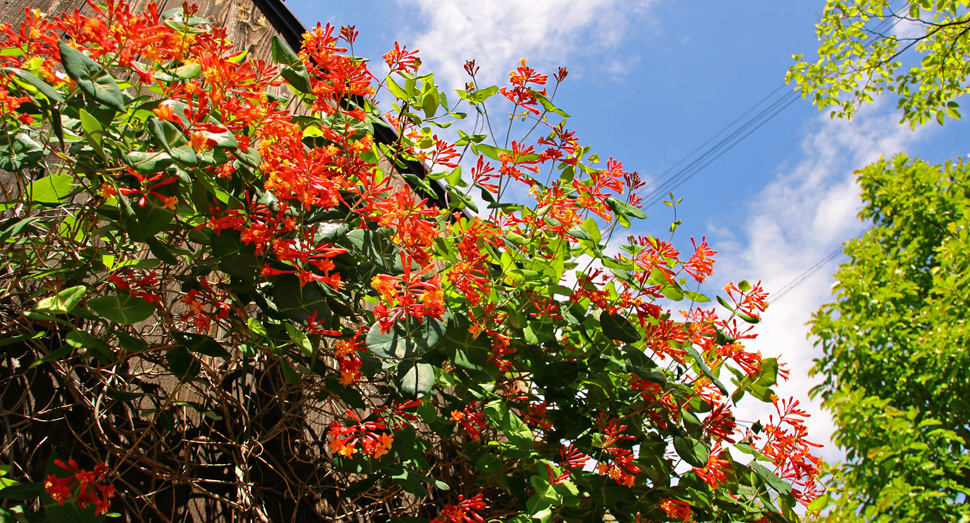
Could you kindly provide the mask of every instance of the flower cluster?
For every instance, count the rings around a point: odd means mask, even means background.
[[[54,464],[71,475],[62,478],[59,474],[49,475],[44,483],[45,491],[62,506],[67,501],[76,501],[82,509],[93,504],[96,508],[96,514],[100,515],[107,513],[110,507],[110,499],[116,495],[116,489],[111,484],[103,484],[108,468],[103,464],[96,465],[92,471],[80,468],[75,460],[71,459],[66,463],[59,459],[55,459]]]
[[[450,417],[450,421],[455,422],[460,422],[473,440],[477,440],[481,438],[483,431],[488,428],[488,424],[483,413],[477,411],[474,403],[467,406],[464,410],[452,410]]]
[[[487,508],[487,504],[483,501],[483,495],[480,493],[466,500],[463,495],[459,495],[459,503],[456,505],[446,505],[439,516],[432,520],[432,523],[484,523],[485,520],[478,512],[482,511]]]
[[[20,29],[0,28],[11,51],[0,54],[3,69],[29,72],[62,96],[67,136],[83,158],[69,158],[79,190],[89,192],[68,214],[93,233],[68,239],[87,243],[79,253],[119,252],[115,268],[79,270],[78,282],[148,302],[147,310],[174,332],[195,328],[200,344],[156,361],[184,363],[181,379],[238,386],[216,375],[256,361],[278,362],[288,385],[325,405],[329,456],[336,468],[365,463],[383,486],[396,482],[438,523],[469,523],[510,517],[579,519],[604,511],[601,497],[577,493],[604,483],[628,521],[645,509],[685,522],[716,506],[714,519],[751,521],[775,508],[741,513],[771,497],[739,500],[738,477],[751,468],[728,457],[743,429],[731,408],[745,394],[767,401],[769,387],[788,376],[779,363],[745,347],[768,304],[760,283],[730,283],[723,310],[707,306],[699,285],[713,276],[715,252],[704,238],[683,255],[671,239],[631,235],[616,253],[609,248],[636,219],[645,219],[638,191],[645,183],[614,157],[602,160],[581,143],[553,102],[565,68],[550,79],[520,60],[504,88],[478,86],[474,60],[465,64],[472,81],[459,96],[478,120],[452,144],[441,130],[468,116],[446,101],[415,52],[397,43],[384,57],[392,76],[382,81],[369,72],[366,60],[346,54],[358,36],[354,27],[315,26],[296,53],[273,41],[274,64],[242,59],[221,28],[201,29],[192,7],[134,15],[124,2],[110,0],[90,18],[78,12],[53,18],[31,10]],[[797,402],[774,402],[780,419],[766,424],[755,461],[770,462],[804,504],[819,495],[818,468]],[[0,77],[0,118],[10,133],[43,127],[23,107],[37,96],[5,71]],[[55,499],[105,504],[115,491],[70,461],[71,479],[48,478],[48,490]],[[505,137],[477,134],[492,127],[485,105],[490,96],[512,107]],[[98,130],[81,103],[100,104],[128,117],[124,129],[114,120]],[[467,484],[415,481],[412,472],[474,479],[486,491],[466,499]],[[68,65],[72,60],[99,65],[98,89]],[[396,99],[393,112],[379,107],[376,94],[386,87]],[[691,488],[710,489],[712,503],[692,506]],[[658,492],[656,474],[688,479]],[[80,300],[83,317],[100,314],[97,300]],[[670,441],[690,469],[676,467],[667,455]],[[242,340],[245,348],[225,357],[217,347]],[[273,94],[285,85],[295,98],[290,106]],[[109,89],[117,71],[127,73],[114,98]],[[49,131],[41,147],[53,152]],[[173,303],[188,309],[168,316]],[[390,141],[376,127],[397,132]],[[47,266],[30,277],[48,278]],[[399,171],[424,165],[417,175]],[[509,485],[523,485],[524,499]]]
[[[794,489],[795,497],[806,506],[813,499],[821,495],[824,489],[817,481],[822,458],[812,455],[812,448],[817,448],[822,446],[807,440],[808,431],[803,421],[810,415],[799,407],[798,399],[780,400],[775,396],[772,400],[779,418],[776,423],[773,417],[769,419],[769,423],[764,427],[765,441],[760,447],[760,451],[771,459],[777,468],[778,475],[801,487]]]
[[[390,432],[385,432],[387,426],[383,423],[370,421],[362,421],[351,411],[347,409],[346,414],[357,423],[353,425],[345,426],[336,421],[332,422],[329,427],[329,433],[331,437],[329,448],[331,454],[349,458],[359,451],[356,444],[360,443],[360,449],[363,453],[376,459],[387,454],[392,446],[394,438]]]

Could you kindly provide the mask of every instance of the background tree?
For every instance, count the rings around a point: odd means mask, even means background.
[[[821,42],[816,63],[803,62],[803,55],[795,55],[796,65],[789,71],[788,80],[796,83],[803,96],[810,96],[820,108],[835,107],[831,115],[850,118],[861,103],[869,102],[885,91],[896,93],[903,111],[902,120],[914,126],[934,119],[942,125],[947,116],[959,118],[957,98],[968,92],[966,78],[970,70],[970,39],[966,38],[970,23],[966,10],[970,5],[966,0],[930,0],[907,3],[894,8],[890,0],[872,0],[860,1],[832,0],[827,3],[821,20],[817,25],[817,33]],[[901,59],[903,52],[913,49],[923,55],[919,63],[906,67]],[[898,36],[896,32],[914,36]],[[902,24],[906,31],[897,31]]]
[[[858,173],[865,206],[859,217],[876,225],[863,236],[847,243],[844,251],[851,259],[837,271],[836,302],[822,307],[813,317],[810,328],[823,352],[812,372],[825,376],[818,389],[834,414],[838,429],[834,441],[848,453],[841,480],[845,487],[832,520],[854,519],[858,507],[867,521],[956,521],[970,513],[964,498],[970,485],[970,457],[966,441],[970,440],[970,405],[966,392],[970,379],[970,362],[967,302],[970,297],[970,255],[967,244],[970,221],[970,170],[963,164],[932,165],[900,155],[891,161],[880,161]]]
[[[968,169],[959,161],[941,166],[900,155],[890,161],[883,160],[858,172],[864,206],[859,217],[874,224],[864,236],[846,243],[845,252],[851,259],[836,273],[835,302],[824,306],[813,316],[810,329],[823,353],[811,373],[823,375],[824,381],[817,389],[833,413],[838,428],[834,441],[847,452],[847,461],[835,477],[844,487],[829,518],[833,521],[957,521],[970,516],[966,498],[970,475],[967,387],[970,383],[967,348],[967,271]],[[897,8],[882,0],[858,2],[829,1],[818,26],[820,59],[812,64],[799,60],[788,77],[821,108],[833,107],[832,116],[851,118],[858,106],[887,91],[897,96],[903,122],[913,126],[959,116],[957,98],[967,92],[969,18],[965,1],[916,2]],[[918,63],[905,67],[901,54],[911,47],[923,54]],[[895,31],[897,24],[908,24],[906,32]]]

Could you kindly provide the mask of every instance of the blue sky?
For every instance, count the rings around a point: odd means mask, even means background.
[[[452,0],[399,0],[395,2],[291,2],[287,4],[305,24],[356,25],[360,33],[355,54],[374,59],[376,73],[381,56],[397,41],[419,51],[426,71],[435,71],[439,84],[460,89],[466,79],[462,67],[466,59],[476,59],[482,82],[502,83],[519,58],[529,57],[529,65],[551,75],[561,65],[571,72],[556,97],[556,104],[572,115],[568,126],[602,158],[615,157],[648,180],[658,181],[662,173],[780,86],[796,52],[811,57],[817,44],[814,26],[825,4],[820,0],[722,2],[587,0],[507,0],[475,3]],[[704,287],[710,295],[729,281],[761,279],[769,292],[779,290],[866,227],[855,217],[861,205],[851,172],[879,158],[903,151],[938,163],[965,153],[966,123],[954,122],[915,130],[898,126],[893,100],[872,103],[851,122],[831,120],[806,101],[800,99],[674,191],[684,198],[677,215],[684,221],[674,240],[683,251],[690,248],[690,238],[705,236],[718,253],[714,282]],[[779,395],[806,399],[812,380],[806,375],[814,355],[805,324],[814,310],[830,299],[830,287],[840,256],[770,306],[752,348],[790,363],[791,380],[779,389]],[[833,461],[841,454],[828,443],[832,423],[815,402],[810,407],[812,440],[827,444],[822,455]],[[664,236],[673,216],[666,206],[656,205],[646,210],[651,220],[637,233]],[[742,402],[739,419],[766,417],[768,410]]]

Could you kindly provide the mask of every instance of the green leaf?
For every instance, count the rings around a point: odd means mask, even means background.
[[[34,166],[45,157],[45,152],[43,146],[24,133],[18,133],[11,135],[5,132],[0,138],[0,170],[11,171],[17,171],[30,168]]]
[[[546,111],[552,113],[557,114],[565,118],[571,117],[566,113],[560,109],[555,106],[552,101],[536,91],[530,89],[530,90]]]
[[[145,320],[152,316],[155,310],[154,305],[139,297],[124,294],[120,295],[111,295],[90,299],[86,302],[88,307],[102,317],[114,322],[122,324],[134,324]]]
[[[434,117],[436,113],[438,106],[438,100],[434,93],[428,92],[430,93],[425,94],[422,100],[422,108],[425,113],[425,117],[430,119]]]
[[[41,337],[45,334],[45,330],[32,333],[16,336],[0,339],[0,347],[13,344],[32,339],[36,339]]]
[[[285,328],[290,339],[301,351],[308,358],[313,355],[313,347],[305,333],[290,322],[285,323]]]
[[[636,328],[626,317],[619,315],[615,315],[604,311],[600,316],[600,321],[604,334],[615,341],[630,343],[635,343],[641,340],[641,336]]]
[[[526,450],[531,449],[534,442],[534,436],[531,430],[525,422],[511,411],[508,405],[500,400],[495,400],[485,405],[482,410],[491,423],[499,427],[511,444],[521,450]]]
[[[145,200],[144,207],[128,202],[127,199],[123,200],[123,207],[126,217],[124,224],[129,236],[133,241],[144,242],[149,238],[167,229],[175,216],[175,212],[163,207],[159,198],[150,194]]]
[[[57,174],[42,178],[31,183],[28,190],[32,200],[36,202],[53,203],[59,203],[71,193],[74,187],[73,182],[73,177],[69,174]]]
[[[33,500],[45,492],[43,483],[23,483],[21,484],[13,485],[0,489],[0,499],[7,499],[21,501]]]
[[[238,254],[229,256],[219,262],[219,269],[232,276],[251,281],[255,280],[262,268],[257,257],[251,254]]]
[[[58,360],[72,353],[75,348],[70,345],[66,345],[51,352],[45,356],[33,362],[30,366],[30,368],[36,367],[48,362]]]
[[[773,472],[756,461],[752,461],[747,465],[770,486],[780,494],[784,495],[788,495],[792,494],[792,486],[780,478]]]
[[[397,376],[397,381],[399,389],[406,395],[413,398],[422,398],[430,392],[435,382],[436,376],[434,367],[430,364],[419,362],[404,361],[399,366]]]
[[[50,314],[68,314],[80,302],[86,292],[87,288],[82,285],[77,286],[62,290],[55,295],[41,300],[34,309],[39,312]]]
[[[580,226],[576,225],[578,226],[574,226],[567,231],[568,234],[574,237],[579,239],[593,241],[594,239],[592,235],[586,230],[584,226]]]
[[[497,86],[492,86],[474,91],[470,93],[462,90],[457,91],[461,98],[473,104],[481,103],[498,92],[499,90]]]
[[[641,219],[645,219],[648,217],[643,210],[638,207],[629,204],[613,197],[607,197],[606,202],[616,214],[624,216],[630,216]]]
[[[419,497],[427,496],[428,492],[423,483],[422,477],[427,478],[422,474],[420,474],[404,466],[400,472],[390,474],[391,478],[400,485],[403,489],[409,493]]]
[[[52,102],[63,102],[63,96],[51,86],[41,79],[29,72],[21,69],[11,68],[4,68],[3,70],[14,75],[20,80],[35,88]]]
[[[202,70],[201,66],[197,63],[191,62],[177,68],[175,71],[175,75],[182,80],[190,80],[196,78],[201,74]]]
[[[64,40],[58,40],[58,46],[62,63],[66,72],[70,78],[74,80],[84,93],[100,103],[119,112],[125,112],[126,110],[121,92],[113,77],[107,73],[107,69],[80,51],[73,48]]]
[[[224,349],[222,345],[212,338],[205,335],[182,332],[173,330],[170,333],[173,339],[193,353],[198,353],[213,357],[218,357],[228,359],[230,356],[229,352]]]
[[[84,133],[90,144],[101,152],[104,135],[104,129],[99,120],[83,108],[79,109],[79,116]]]
[[[162,171],[174,163],[174,159],[165,152],[131,151],[125,155],[126,162],[132,166],[135,171],[143,175],[153,175]]]
[[[115,360],[115,356],[114,352],[108,344],[102,340],[94,338],[91,334],[83,331],[73,331],[66,336],[66,341],[71,347],[79,349],[85,349],[88,353],[88,355],[92,356],[103,364],[107,365]]]
[[[312,87],[310,79],[304,66],[301,63],[299,66],[295,67],[286,66],[281,69],[280,74],[289,84],[291,86],[298,91],[306,94],[310,94],[312,90]]]
[[[281,371],[283,375],[285,380],[289,383],[294,385],[299,383],[300,379],[299,375],[296,372],[287,360],[282,356],[277,356],[277,359],[280,364]]]
[[[267,336],[267,331],[265,327],[258,319],[254,318],[249,318],[247,321],[247,325],[249,329],[254,335],[259,336]]]
[[[446,190],[449,196],[452,200],[449,207],[457,209],[467,208],[477,214],[479,211],[477,204],[470,198],[461,192],[449,186]]]
[[[180,381],[185,381],[195,377],[201,370],[201,362],[185,347],[180,345],[175,347],[168,349],[166,353],[166,359],[173,374]]]
[[[136,353],[144,351],[148,349],[148,344],[143,340],[119,331],[115,331],[114,334],[116,336],[121,347],[127,351],[132,353]]]
[[[173,19],[168,19],[164,21],[166,25],[179,32],[189,34],[200,34],[206,32],[206,29],[187,24]]]
[[[479,144],[471,146],[493,160],[500,161],[500,155],[505,154],[510,155],[512,152],[505,149],[501,149],[485,144]]]
[[[396,322],[388,333],[383,333],[379,323],[375,323],[368,332],[366,338],[366,345],[370,352],[378,357],[388,359],[405,359],[414,358],[431,350],[441,339],[447,327],[447,320],[437,320],[433,318],[426,318],[423,322],[417,323],[412,320],[412,325],[407,325],[402,321]]]
[[[453,364],[458,367],[474,371],[484,371],[488,365],[488,356],[490,352],[490,343],[486,335],[480,334],[476,339],[469,330],[470,322],[464,314],[459,314],[449,317],[449,325],[441,344],[446,351]]]
[[[682,348],[694,359],[696,365],[701,371],[725,396],[729,395],[728,390],[712,372],[710,368],[706,363],[701,354],[693,347],[688,344]]]
[[[686,462],[692,466],[702,468],[707,465],[709,454],[707,449],[701,441],[688,437],[683,437],[675,435],[673,439],[674,447],[678,455]]]
[[[167,245],[153,236],[147,238],[145,242],[149,245],[150,252],[160,260],[167,264],[174,265],[178,264],[178,259],[172,254]]]
[[[391,94],[397,98],[406,101],[410,98],[407,92],[389,76],[387,79],[387,86]]]
[[[306,286],[302,286],[299,278],[292,275],[287,275],[274,284],[272,289],[273,299],[280,312],[291,319],[305,323],[312,315],[323,329],[330,328],[331,311],[325,296],[319,289],[317,282],[309,282]]]
[[[274,35],[271,39],[271,48],[273,60],[278,64],[287,65],[293,65],[302,63],[297,54],[278,36]]]

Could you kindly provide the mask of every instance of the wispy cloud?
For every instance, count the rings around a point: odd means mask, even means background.
[[[776,293],[866,227],[856,217],[861,205],[853,172],[885,155],[889,157],[915,143],[926,130],[911,131],[897,124],[898,115],[889,114],[888,104],[869,104],[852,121],[830,120],[827,115],[820,116],[803,142],[801,158],[790,168],[783,168],[772,183],[763,189],[749,209],[748,224],[739,236],[724,230],[713,231],[721,251],[718,275],[738,278],[761,279],[766,290]],[[817,354],[810,339],[806,339],[807,322],[820,305],[831,301],[831,279],[842,256],[834,259],[769,307],[758,330],[760,337],[748,345],[767,357],[780,356],[791,371],[790,381],[779,386],[776,392],[782,397],[808,398],[808,390],[820,380],[806,376]],[[812,439],[826,445],[822,455],[828,460],[842,459],[841,453],[828,443],[834,427],[829,416],[815,400],[807,409],[813,415],[808,425]],[[774,409],[769,405],[742,403],[739,419],[766,418]]]
[[[473,3],[456,0],[399,0],[406,8],[415,10],[414,19],[422,21],[405,29],[402,39],[421,51],[422,60],[428,62],[447,86],[459,89],[465,82],[463,67],[466,60],[474,59],[481,68],[482,81],[499,82],[519,58],[528,57],[545,70],[565,64],[570,55],[600,52],[616,47],[634,26],[640,29],[655,27],[648,18],[651,5],[657,0],[622,1],[618,0],[501,0]]]

